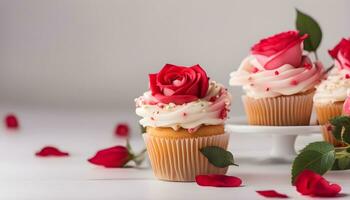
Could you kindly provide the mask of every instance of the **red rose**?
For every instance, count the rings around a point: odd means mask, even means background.
[[[340,70],[345,69],[346,69],[350,70],[350,40],[344,39],[344,38],[331,50],[329,50],[329,53],[334,60],[335,58],[335,62],[337,66],[338,66]]]
[[[251,53],[255,56],[258,61],[265,69],[270,70],[276,69],[285,64],[289,64],[295,67],[299,67],[302,60],[302,51],[303,53],[302,42],[309,36],[306,34],[300,36],[298,31],[289,31],[287,32],[283,32],[272,36],[262,40],[251,48]]]
[[[97,152],[95,156],[87,160],[91,163],[97,165],[103,166],[107,168],[117,168],[122,167],[131,160],[133,156],[129,152],[129,151],[126,147],[122,146],[117,146],[105,149],[104,149]]]
[[[181,104],[197,100],[197,99],[202,98],[206,95],[209,86],[208,79],[206,73],[199,65],[195,65],[191,67],[177,66],[170,64],[166,64],[159,73],[149,75],[150,87],[152,94],[159,102],[167,104],[170,103]]]

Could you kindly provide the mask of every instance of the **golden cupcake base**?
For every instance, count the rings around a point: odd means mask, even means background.
[[[196,175],[215,174],[226,174],[228,168],[218,168],[209,163],[207,159],[199,150],[204,147],[211,146],[217,146],[227,150],[229,139],[229,133],[224,133],[205,136],[189,137],[168,137],[163,135],[161,136],[148,133],[142,135],[145,141],[152,168],[155,176],[160,180],[189,182],[195,180]]]
[[[256,99],[246,96],[242,96],[242,98],[249,124],[252,125],[279,126],[298,126],[309,125],[312,111],[313,103],[313,99],[314,92],[312,91],[294,95],[286,96],[282,96],[270,98],[264,98]]]

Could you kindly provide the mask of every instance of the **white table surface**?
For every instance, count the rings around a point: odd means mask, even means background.
[[[85,160],[90,157],[98,150],[119,144],[124,144],[124,140],[113,135],[113,130],[116,123],[123,121],[129,122],[132,126],[132,145],[138,150],[142,149],[144,145],[137,127],[137,118],[131,112],[73,111],[51,110],[2,106],[0,112],[3,117],[7,112],[16,112],[21,124],[21,129],[16,132],[10,132],[2,128],[0,134],[0,199],[28,199],[32,200],[69,199],[94,199],[98,200],[143,199],[157,200],[170,199],[240,199],[265,199],[254,192],[258,190],[273,189],[288,195],[293,199],[311,199],[298,194],[290,184],[290,164],[270,164],[265,161],[271,144],[268,136],[232,135],[229,148],[234,154],[239,167],[230,167],[228,174],[240,177],[243,181],[243,186],[238,188],[221,188],[201,187],[194,183],[181,183],[158,181],[153,175],[147,162],[140,168],[108,169],[92,165]],[[325,176],[330,180],[342,185],[344,195],[336,199],[349,199],[350,189],[350,171],[344,172],[330,172]],[[72,156],[63,158],[35,158],[34,153],[46,145],[54,145],[65,151],[69,152]],[[320,140],[320,135],[298,137],[297,149],[301,148],[310,141]]]

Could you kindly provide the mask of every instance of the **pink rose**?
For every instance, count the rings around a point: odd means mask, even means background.
[[[289,64],[296,67],[299,67],[302,59],[303,48],[302,45],[303,41],[309,36],[306,34],[300,36],[298,31],[290,31],[286,32],[283,32],[261,40],[251,48],[251,52],[256,58],[261,65],[267,70],[272,70],[276,69],[285,64]]]
[[[199,65],[195,65],[191,67],[178,66],[170,64],[166,64],[159,73],[149,75],[150,87],[152,94],[159,102],[167,104],[170,103],[181,104],[189,102],[194,101],[205,96],[207,92],[209,84],[209,79],[206,74],[206,73]]]
[[[338,66],[340,70],[345,69],[346,69],[350,70],[350,40],[346,39],[343,38],[332,50],[329,50],[329,53],[334,60],[335,58],[335,62],[337,66]]]

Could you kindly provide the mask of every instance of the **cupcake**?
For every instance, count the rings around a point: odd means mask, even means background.
[[[296,31],[290,31],[277,34],[262,40],[256,44],[251,49],[251,54],[243,60],[237,71],[230,73],[230,85],[235,86],[242,86],[245,93],[242,98],[249,125],[284,126],[309,125],[313,104],[314,87],[319,83],[323,73],[323,65],[319,62],[312,62],[308,56],[303,54],[303,41],[308,37],[306,34],[301,35]]]
[[[342,39],[333,49],[328,51],[330,55],[334,60],[334,66],[332,70],[331,70],[327,79],[323,80],[316,90],[315,95],[313,99],[317,117],[319,124],[322,125],[322,131],[324,140],[336,146],[342,146],[334,137],[330,130],[330,125],[329,127],[328,122],[331,118],[342,115],[343,105],[345,100],[347,96],[347,89],[350,88],[350,40],[346,39]]]
[[[225,133],[224,126],[230,106],[231,98],[224,86],[209,79],[205,71],[198,65],[190,67],[178,66],[166,64],[161,71],[155,74],[149,74],[149,80],[150,90],[146,92],[140,97],[136,99],[136,114],[141,117],[140,124],[147,129],[143,135],[146,145],[153,170],[156,177],[162,180],[175,181],[194,181],[196,175],[211,174],[225,174],[228,168],[219,168],[209,163],[207,159],[200,153],[199,149],[209,146],[217,146],[227,150],[229,138],[228,133]]]

